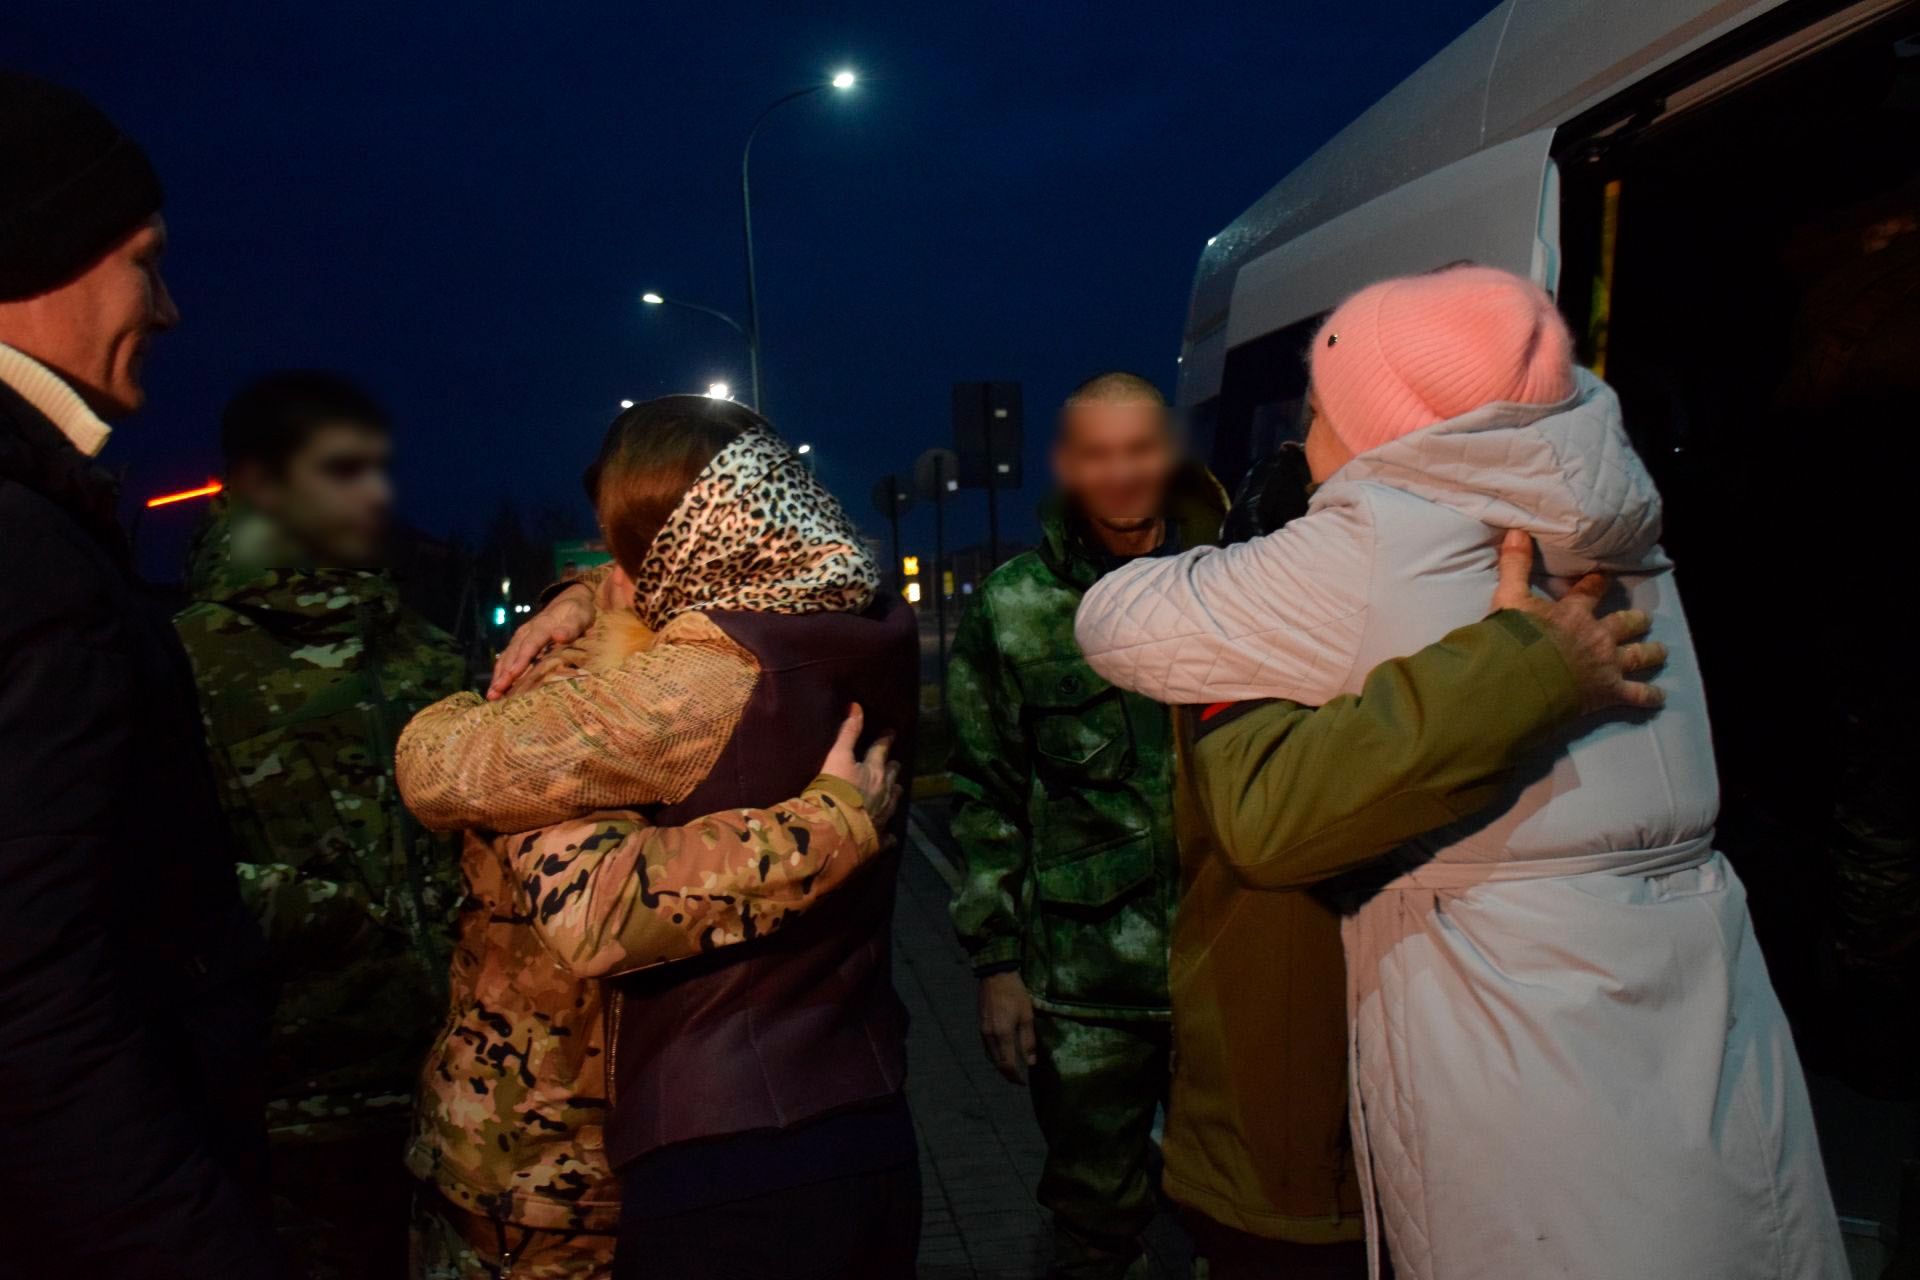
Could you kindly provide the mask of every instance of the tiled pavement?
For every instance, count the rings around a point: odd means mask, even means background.
[[[1050,1225],[1032,1197],[1044,1152],[1025,1091],[1005,1082],[985,1059],[976,1029],[974,982],[945,915],[949,892],[939,853],[918,832],[903,859],[895,932],[896,983],[911,1015],[909,1097],[919,1131],[925,1199],[920,1267],[921,1280],[1023,1280],[1044,1275],[1050,1248]],[[1151,1278],[1170,1280],[1187,1275],[1186,1245],[1177,1228],[1162,1214],[1149,1234]],[[938,820],[938,811],[915,816]]]

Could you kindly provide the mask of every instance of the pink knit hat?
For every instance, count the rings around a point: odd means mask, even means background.
[[[1570,334],[1549,296],[1532,282],[1494,267],[1465,266],[1378,282],[1338,305],[1310,346],[1312,384],[1329,426],[1357,454],[1491,403],[1552,404],[1567,399],[1574,391]]]

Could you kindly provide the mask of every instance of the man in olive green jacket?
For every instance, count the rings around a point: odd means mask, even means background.
[[[980,979],[980,1018],[989,1056],[1012,1082],[1030,1067],[1034,1108],[1049,1149],[1038,1196],[1055,1213],[1055,1277],[1119,1277],[1139,1258],[1138,1235],[1154,1212],[1151,1129],[1169,1077],[1167,956],[1180,875],[1172,802],[1175,770],[1173,719],[1168,707],[1108,685],[1083,660],[1073,638],[1073,618],[1086,588],[1125,559],[1215,541],[1226,504],[1217,483],[1197,468],[1180,468],[1163,401],[1150,382],[1112,373],[1082,384],[1064,408],[1054,459],[1061,491],[1043,512],[1042,546],[1007,562],[987,578],[957,632],[948,681],[956,806],[951,830],[963,854],[966,874],[953,905],[953,920]]]
[[[1337,904],[1395,873],[1379,857],[1417,835],[1469,816],[1499,799],[1532,748],[1583,713],[1618,704],[1647,705],[1646,691],[1629,698],[1625,676],[1663,661],[1660,645],[1629,643],[1646,632],[1647,618],[1631,610],[1594,618],[1602,580],[1588,579],[1557,604],[1534,598],[1527,587],[1532,549],[1523,535],[1509,535],[1491,617],[1371,672],[1360,695],[1337,698],[1317,710],[1278,700],[1186,709],[1182,716],[1179,810],[1185,890],[1174,932],[1171,976],[1177,1061],[1164,1140],[1165,1189],[1180,1205],[1215,1279],[1365,1275],[1358,1188],[1346,1131],[1346,1039]]]

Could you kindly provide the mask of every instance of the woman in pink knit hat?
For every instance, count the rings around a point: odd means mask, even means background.
[[[1624,431],[1613,391],[1572,362],[1570,337],[1550,298],[1532,283],[1494,268],[1460,267],[1373,284],[1337,307],[1312,344],[1308,459],[1318,486],[1307,515],[1251,543],[1133,564],[1087,593],[1076,630],[1092,666],[1113,683],[1174,704],[1281,698],[1312,705],[1355,692],[1374,666],[1483,615],[1504,530],[1523,530],[1539,545],[1549,593],[1597,570],[1613,575],[1618,604],[1647,611],[1668,654],[1664,707],[1594,713],[1540,751],[1494,816],[1454,822],[1389,857],[1384,884],[1345,920],[1355,1129],[1372,1225],[1383,1224],[1398,1275],[1416,1280],[1649,1280],[1842,1280],[1848,1275],[1797,1056],[1753,934],[1741,882],[1712,844],[1719,799],[1703,688],[1671,564],[1659,546],[1661,499]]]

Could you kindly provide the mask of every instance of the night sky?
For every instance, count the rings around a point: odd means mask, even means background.
[[[1359,0],[1355,3],[814,5],[676,4],[312,4],[10,0],[0,23],[0,61],[83,88],[148,148],[167,186],[172,245],[165,268],[186,320],[151,353],[148,410],[119,429],[105,456],[137,496],[198,483],[219,469],[215,420],[238,381],[276,365],[332,366],[365,381],[397,416],[401,511],[427,531],[476,535],[508,493],[531,509],[565,503],[589,527],[577,475],[620,400],[748,381],[744,343],[717,320],[638,304],[647,287],[745,315],[737,185],[740,142],[762,105],[846,65],[862,84],[782,109],[755,145],[755,209],[768,411],[787,438],[816,446],[822,475],[872,532],[885,529],[867,497],[876,478],[950,438],[948,386],[960,378],[1022,381],[1028,407],[1028,488],[1003,505],[1012,537],[1030,537],[1053,406],[1084,375],[1114,366],[1146,373],[1171,391],[1187,292],[1201,245],[1324,140],[1482,14],[1493,0]],[[146,520],[141,557],[149,575],[173,580],[191,511],[175,507]],[[960,536],[981,536],[985,499],[973,492],[958,502]],[[925,509],[909,518],[909,543],[930,538]]]

